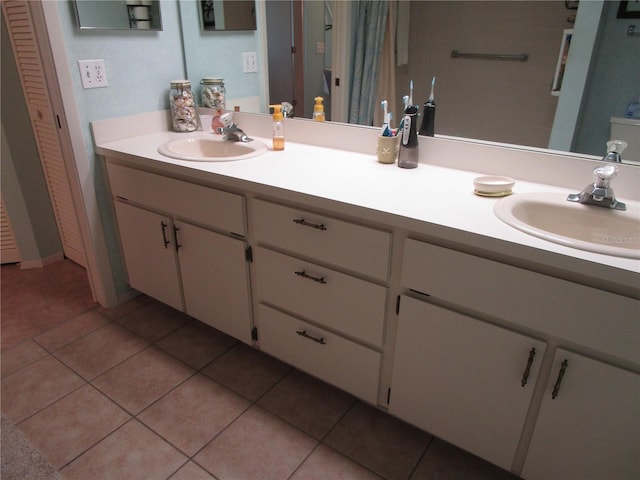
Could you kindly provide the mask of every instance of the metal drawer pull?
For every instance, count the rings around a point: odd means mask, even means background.
[[[317,338],[307,334],[306,330],[302,330],[300,331],[296,331],[297,334],[301,336],[309,339],[322,345],[326,345],[326,342],[325,342],[323,337]]]
[[[165,249],[167,248],[170,242],[171,241],[167,240],[166,233],[166,227],[169,225],[163,222],[165,221],[161,221],[161,225],[163,240],[164,245]]]
[[[522,377],[521,383],[522,387],[525,387],[527,383],[530,374],[530,370],[536,354],[536,349],[532,348],[529,353],[529,354],[526,367]]]
[[[562,380],[568,366],[568,361],[566,358],[562,363],[558,375],[557,379],[552,392],[552,399],[553,399],[557,398]]]
[[[314,281],[321,284],[327,284],[326,280],[322,277],[316,277],[309,275],[303,270],[301,271],[295,271],[294,273],[298,276]]]
[[[324,224],[316,224],[305,221],[303,218],[299,218],[301,219],[293,219],[294,222],[300,225],[306,226],[317,229],[322,230],[327,230],[327,229]]]

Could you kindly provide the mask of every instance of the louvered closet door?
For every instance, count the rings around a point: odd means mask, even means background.
[[[19,262],[21,259],[15,240],[13,232],[8,215],[4,207],[4,202],[0,197],[0,258],[2,264]]]
[[[35,2],[2,0],[2,7],[26,101],[32,126],[45,176],[61,239],[65,256],[86,268],[85,254],[64,160],[57,129],[57,120],[51,106],[48,89],[30,9],[30,2],[35,7],[40,7]]]

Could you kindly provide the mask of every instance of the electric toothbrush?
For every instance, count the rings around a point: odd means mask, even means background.
[[[430,136],[433,137],[434,135],[435,114],[436,106],[434,96],[434,89],[435,81],[436,77],[434,76],[432,80],[431,87],[431,91],[428,99],[424,106],[422,123],[419,132],[420,135]]]

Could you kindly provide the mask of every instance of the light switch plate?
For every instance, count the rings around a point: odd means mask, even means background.
[[[93,60],[82,60],[78,61],[83,88],[88,89],[92,88],[107,87],[108,83],[104,61],[101,59],[97,59]]]
[[[252,73],[257,72],[257,57],[256,52],[242,52],[243,66],[243,73]]]

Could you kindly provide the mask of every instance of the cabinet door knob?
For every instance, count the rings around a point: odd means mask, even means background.
[[[327,284],[326,280],[322,277],[318,277],[312,276],[308,274],[303,270],[301,271],[296,271],[294,272],[297,276],[308,279],[321,284]]]
[[[303,218],[298,218],[300,219],[293,219],[293,221],[297,224],[301,225],[306,226],[320,230],[327,230],[327,229],[324,224],[316,224],[308,222]]]
[[[167,238],[166,233],[166,227],[169,225],[162,221],[161,222],[161,227],[163,239],[163,241],[165,249],[169,247],[168,246],[170,242]]]
[[[305,331],[307,330],[299,330],[301,331],[296,331],[297,334],[303,337],[311,340],[322,345],[326,345],[326,342],[325,342],[323,337],[318,338],[310,335]]]
[[[559,393],[560,386],[565,373],[568,366],[568,361],[566,358],[562,363],[558,375],[557,379],[552,392],[552,399],[556,399]]]
[[[521,383],[522,387],[525,387],[527,383],[530,374],[530,370],[534,360],[536,354],[536,350],[535,347],[530,350],[525,370],[522,377]]]

